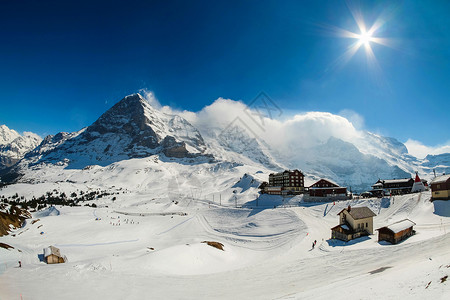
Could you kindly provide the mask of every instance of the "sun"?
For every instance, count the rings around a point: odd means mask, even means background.
[[[369,68],[376,73],[381,74],[381,69],[374,52],[373,47],[377,47],[380,45],[393,48],[392,39],[380,36],[380,34],[384,31],[386,22],[388,18],[388,13],[382,12],[369,27],[364,20],[362,12],[359,6],[355,6],[350,0],[347,5],[354,20],[357,26],[357,32],[355,32],[335,26],[325,26],[325,28],[329,29],[333,35],[355,41],[349,44],[342,54],[337,57],[335,61],[331,64],[330,68],[338,68],[343,66],[348,63],[361,48],[364,51]]]
[[[369,32],[362,31],[360,35],[358,35],[358,42],[359,46],[363,45],[365,46],[369,46],[370,44],[370,42],[374,40],[371,33]]]

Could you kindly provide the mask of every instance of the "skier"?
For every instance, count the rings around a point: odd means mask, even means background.
[[[314,249],[315,243],[313,241],[312,245],[312,249]]]
[[[314,247],[316,245],[317,241],[315,239],[314,243]]]
[[[21,261],[18,261],[19,265],[19,268],[23,267],[22,266]]]

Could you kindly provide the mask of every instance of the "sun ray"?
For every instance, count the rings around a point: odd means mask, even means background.
[[[354,19],[357,24],[358,28],[359,28],[360,32],[367,32],[366,27],[361,10],[355,3],[348,1],[346,1],[347,6]]]
[[[330,69],[338,69],[342,67],[347,64],[356,53],[359,49],[361,47],[361,43],[356,42],[355,43],[348,47],[346,51],[342,54],[332,63],[331,64]]]
[[[372,78],[372,79],[378,86],[389,89],[389,85],[387,81],[386,81],[381,67],[369,43],[365,45],[365,50],[367,61],[368,67],[371,72],[369,74]]]

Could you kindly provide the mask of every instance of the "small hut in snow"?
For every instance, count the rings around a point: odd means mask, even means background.
[[[44,251],[44,259],[47,264],[63,263],[68,261],[67,260],[66,256],[62,256],[59,249],[53,246],[49,246],[49,247],[43,249]]]
[[[418,173],[417,171],[416,174],[415,180],[413,186],[411,190],[411,192],[418,192],[425,191],[426,189],[421,179],[419,178]]]
[[[378,241],[387,241],[393,244],[396,244],[416,233],[413,229],[413,226],[417,224],[408,219],[403,220],[399,221],[390,225],[377,229],[379,236]]]

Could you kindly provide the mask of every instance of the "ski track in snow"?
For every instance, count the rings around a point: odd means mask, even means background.
[[[56,244],[53,246],[58,247],[88,247],[97,246],[112,245],[119,244],[136,242],[140,240],[138,239],[133,239],[135,240],[130,240],[116,241],[100,243],[88,244]]]
[[[397,197],[389,202],[382,199],[355,200],[332,203],[300,203],[298,207],[257,209],[223,207],[194,199],[185,207],[160,200],[147,202],[139,197],[131,197],[111,208],[63,207],[60,215],[44,217],[36,223],[27,222],[25,227],[18,230],[22,235],[1,237],[0,241],[11,245],[22,252],[0,249],[1,255],[6,254],[5,264],[0,269],[0,299],[14,299],[21,295],[26,299],[97,299],[101,297],[111,299],[306,299],[355,299],[407,298],[412,299],[446,299],[450,292],[448,283],[439,283],[439,278],[450,274],[450,242],[450,218],[433,214],[434,204],[427,201],[429,192],[418,194]],[[374,220],[375,229],[406,217],[417,223],[415,227],[417,234],[397,245],[378,244],[376,235],[346,243],[330,240],[331,228],[338,223],[337,213],[350,204],[354,206],[368,205],[377,215]],[[61,246],[61,252],[69,258],[68,263],[61,265],[46,265],[38,260],[37,255],[48,245]],[[122,211],[128,207],[133,209],[133,222],[127,222],[120,216],[121,226],[112,226],[108,221],[117,222]],[[223,252],[200,242],[215,241],[225,244]],[[180,209],[193,216],[170,215]],[[23,269],[14,268],[18,260],[23,261]],[[56,287],[50,290],[45,288],[49,281]],[[317,243],[315,248],[310,247],[315,239]],[[41,229],[45,231],[44,235],[38,234]],[[426,290],[427,282],[433,282]]]

